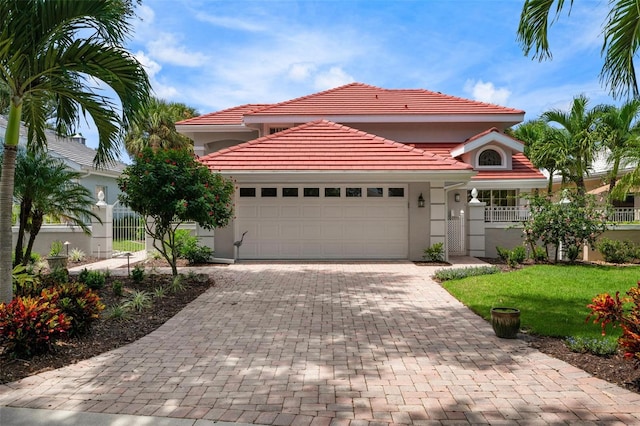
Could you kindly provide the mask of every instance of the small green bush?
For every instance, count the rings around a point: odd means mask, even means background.
[[[143,280],[145,276],[145,272],[144,268],[138,265],[136,265],[131,272],[131,276],[132,280],[136,283],[141,283]]]
[[[84,268],[78,276],[78,281],[83,283],[87,285],[90,289],[94,290],[98,290],[103,288],[106,282],[106,278],[105,274],[100,271],[90,271]]]
[[[441,242],[436,243],[429,247],[424,249],[423,259],[427,261],[437,262],[441,262],[445,260],[444,251],[444,244]]]
[[[184,275],[181,274],[174,277],[170,285],[170,289],[172,293],[178,293],[184,291],[186,289]]]
[[[535,262],[546,262],[548,259],[548,255],[546,249],[543,247],[535,246],[533,250],[532,256]]]
[[[506,263],[508,263],[509,258],[511,253],[510,250],[502,247],[496,246],[496,251],[500,260]]]
[[[435,272],[434,277],[437,280],[441,282],[445,281],[465,278],[471,276],[475,276],[493,274],[500,272],[499,268],[495,266],[481,266],[479,267],[453,268],[441,269]]]
[[[618,264],[631,262],[636,256],[638,249],[632,242],[627,240],[623,241],[617,240],[613,240],[606,238],[602,238],[596,243],[596,247],[600,252],[606,262],[614,263]]]
[[[118,280],[115,280],[112,284],[112,290],[113,294],[117,297],[122,297],[124,293],[123,292],[123,285],[122,281]]]
[[[526,250],[524,246],[517,246],[512,250],[510,251],[508,260],[508,264],[513,267],[519,264],[523,264],[527,257]]]
[[[118,305],[114,305],[109,307],[105,312],[106,318],[113,320],[126,320],[130,319],[130,310],[123,304]]]
[[[154,298],[159,299],[161,299],[165,297],[166,296],[166,292],[165,287],[159,286],[154,289]]]
[[[564,340],[566,344],[572,352],[583,353],[590,353],[599,356],[609,356],[615,354],[618,349],[618,343],[616,338],[590,338],[579,336],[575,337],[570,337]]]
[[[79,262],[85,259],[86,255],[83,251],[77,248],[73,248],[75,249],[72,249],[69,255],[69,260],[73,262]]]
[[[38,297],[44,287],[42,285],[39,278],[34,274],[29,271],[26,267],[21,264],[15,266],[12,272],[13,291],[16,296],[25,296]]]
[[[126,309],[133,310],[139,312],[151,307],[153,303],[152,299],[148,292],[141,290],[137,290],[132,293],[128,299],[123,305]]]

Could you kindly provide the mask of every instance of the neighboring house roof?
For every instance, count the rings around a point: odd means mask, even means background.
[[[245,114],[253,112],[272,105],[273,104],[247,104],[215,112],[202,115],[177,122],[176,125],[239,125],[243,124],[243,118]]]
[[[320,120],[301,125],[284,131],[212,153],[198,159],[212,170],[217,171],[251,170],[272,171],[318,171],[322,170],[347,171],[465,171],[472,172],[472,167],[451,157],[447,158],[413,147],[332,122],[325,120]]]
[[[68,137],[60,137],[50,130],[46,130],[47,146],[47,151],[51,156],[63,159],[68,162],[75,163],[81,170],[96,172],[101,174],[118,175],[124,170],[127,165],[119,161],[112,164],[107,164],[101,168],[95,168],[93,161],[96,155],[96,150],[87,146],[83,143]],[[27,136],[27,130],[21,125],[20,134],[20,144],[26,144]],[[7,122],[5,117],[0,116],[0,129],[6,129]],[[4,135],[4,131],[0,134],[0,138]]]
[[[245,117],[245,123],[252,118],[268,116],[325,116],[358,115],[370,116],[375,115],[389,115],[408,116],[415,115],[454,116],[463,115],[467,116],[482,115],[523,115],[524,111],[447,95],[422,89],[385,89],[360,83],[352,83],[340,87],[279,103],[247,113]]]

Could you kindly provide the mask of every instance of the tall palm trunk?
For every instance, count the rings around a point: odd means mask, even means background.
[[[12,240],[12,211],[15,169],[17,154],[17,147],[19,140],[19,134],[22,104],[15,105],[12,101],[9,113],[5,135],[5,139],[2,172],[0,178],[0,303],[9,303],[13,297],[12,270],[13,269],[11,252],[13,247]]]

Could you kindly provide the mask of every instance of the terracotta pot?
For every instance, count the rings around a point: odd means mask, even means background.
[[[496,307],[491,309],[491,323],[495,333],[498,337],[502,338],[515,339],[520,327],[520,309],[509,307]]]

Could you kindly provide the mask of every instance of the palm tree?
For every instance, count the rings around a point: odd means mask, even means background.
[[[609,193],[611,194],[616,184],[620,167],[627,164],[630,161],[638,161],[637,154],[640,150],[640,123],[637,121],[640,116],[640,100],[634,100],[628,101],[619,107],[610,106],[601,118],[599,129],[604,147],[608,149],[609,153],[608,158],[611,168],[608,174],[609,188]]]
[[[0,81],[9,87],[10,101],[4,144],[3,170],[0,180],[0,302],[7,302],[12,298],[11,271],[11,210],[14,185],[14,175],[20,124],[23,120],[27,128],[27,142],[31,150],[43,149],[46,145],[45,131],[48,99],[54,98],[56,128],[74,130],[81,114],[90,114],[99,132],[99,144],[95,160],[97,166],[117,159],[122,127],[128,126],[128,118],[148,100],[150,88],[148,78],[141,64],[123,48],[124,41],[131,31],[129,20],[134,14],[132,0],[56,0],[2,0],[0,4],[0,15],[3,19],[0,29]],[[120,102],[122,114],[118,114],[118,106],[106,95],[99,93],[94,80],[113,90]]]
[[[552,194],[553,177],[559,172],[565,181],[568,175],[567,163],[566,160],[569,155],[569,138],[566,130],[552,127],[546,122],[542,120],[533,120],[521,124],[516,128],[510,132],[515,138],[525,142],[525,146],[524,153],[531,161],[534,166],[540,169],[544,169],[549,173],[549,177],[547,189],[548,194]]]
[[[42,225],[45,215],[61,218],[68,222],[80,227],[85,233],[91,233],[86,220],[91,218],[100,219],[91,210],[94,200],[91,192],[76,181],[83,175],[70,169],[60,160],[43,153],[29,153],[25,155],[20,155],[17,161],[15,176],[15,199],[20,203],[18,234],[15,249],[15,264],[21,263],[26,265],[30,258],[33,245]],[[23,255],[24,233],[29,232],[29,240]]]
[[[134,157],[148,146],[154,150],[161,149],[184,149],[193,150],[193,141],[187,137],[177,132],[175,128],[175,122],[197,116],[197,110],[182,103],[169,102],[156,98],[151,98],[148,104],[137,113],[125,138],[125,147],[130,156]]]
[[[547,123],[554,123],[560,126],[566,133],[563,137],[566,145],[566,155],[564,159],[567,179],[575,184],[579,192],[584,194],[586,190],[584,179],[588,174],[592,164],[594,156],[599,147],[597,127],[599,118],[607,111],[608,106],[597,106],[591,109],[587,109],[588,99],[582,94],[573,99],[571,110],[567,112],[555,109],[542,114],[542,119]]]
[[[604,40],[602,50],[604,61],[600,76],[614,97],[624,97],[630,94],[638,98],[639,92],[635,71],[634,58],[640,45],[640,32],[637,27],[640,20],[640,10],[636,0],[609,0],[610,9],[607,17],[603,25]],[[533,58],[543,60],[552,58],[548,38],[548,29],[557,19],[568,2],[569,13],[573,5],[573,0],[525,0],[521,14],[517,35],[526,56],[533,50]]]

